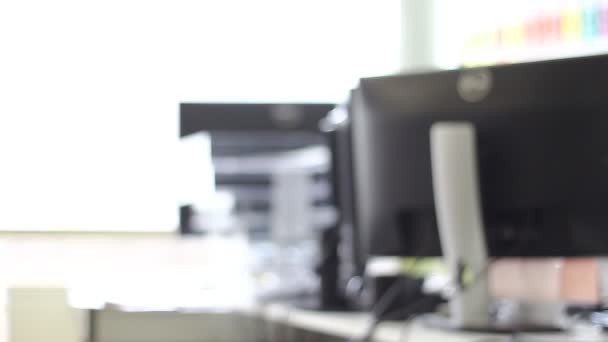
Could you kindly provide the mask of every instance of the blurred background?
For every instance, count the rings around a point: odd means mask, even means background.
[[[33,294],[34,289],[46,289],[66,303],[68,309],[118,303],[135,307],[202,307],[225,308],[251,305],[257,298],[310,290],[318,286],[313,269],[319,258],[318,234],[338,219],[332,196],[330,148],[320,123],[329,111],[343,102],[361,77],[431,69],[442,69],[608,53],[608,1],[600,0],[478,1],[472,0],[196,1],[133,0],[77,1],[8,0],[0,2],[0,230],[0,341],[37,340],[33,327],[38,312],[57,310]],[[216,120],[186,133],[180,125],[180,113],[203,111]],[[272,117],[266,129],[241,117],[256,114],[255,103],[272,104],[263,115]],[[324,106],[313,110],[318,120],[297,132],[280,130],[298,124],[313,104]],[[65,342],[77,335],[69,324],[54,323]],[[230,103],[244,106],[230,115]],[[206,108],[186,104],[217,104]]]

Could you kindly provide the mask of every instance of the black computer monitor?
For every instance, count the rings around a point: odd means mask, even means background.
[[[340,239],[341,277],[346,282],[355,277],[364,275],[365,259],[363,254],[360,250],[359,238],[355,222],[355,199],[353,173],[352,146],[352,138],[351,125],[348,116],[350,102],[345,106],[338,106],[328,116],[324,129],[328,132],[332,163],[332,183],[335,196],[335,203],[339,216]]]
[[[476,129],[481,198],[488,251],[491,256],[565,256],[604,255],[608,253],[608,92],[608,55],[498,66],[484,68],[443,71],[362,79],[352,98],[351,109],[357,228],[362,252],[369,255],[412,256],[441,256],[434,206],[429,132],[432,124],[441,121],[464,121],[473,123]]]

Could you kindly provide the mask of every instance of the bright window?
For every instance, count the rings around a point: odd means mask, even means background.
[[[7,0],[0,3],[0,230],[94,230],[171,231],[177,226],[177,181],[178,103],[189,101],[339,101],[359,76],[393,72],[399,67],[400,1],[348,0],[267,1],[109,0],[100,1],[72,0]]]

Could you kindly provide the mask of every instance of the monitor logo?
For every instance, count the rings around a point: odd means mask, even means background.
[[[492,75],[489,69],[472,69],[468,70],[465,70],[460,74],[457,85],[457,89],[458,93],[463,100],[469,102],[478,102],[484,99],[490,92],[492,88]]]
[[[281,104],[271,107],[270,114],[271,118],[276,125],[281,128],[294,128],[298,126],[302,122],[303,118],[303,113],[297,105],[289,104]]]

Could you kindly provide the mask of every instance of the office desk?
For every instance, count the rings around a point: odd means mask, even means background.
[[[229,312],[189,312],[179,311],[165,312],[125,311],[114,309],[99,309],[91,310],[92,320],[91,342],[164,342],[168,341],[177,342],[243,342],[342,342],[363,334],[369,321],[369,315],[364,313],[320,312],[297,309],[283,304],[272,304],[249,309],[233,310]],[[373,342],[399,342],[404,341],[427,342],[455,342],[510,341],[511,336],[445,331],[428,328],[418,322],[406,324],[398,322],[386,322],[380,324],[373,338]],[[568,336],[561,334],[545,334],[543,335],[529,335],[521,341],[545,342],[578,341],[590,342],[599,340],[590,338],[564,339]],[[608,341],[605,336],[600,336],[599,341]]]
[[[125,311],[114,309],[90,310],[88,337],[88,342],[208,342],[224,342],[263,341],[263,339],[255,337],[257,335],[255,321],[249,317],[237,312],[190,312],[168,311]]]
[[[79,291],[72,291],[76,292],[68,300],[71,307],[85,312],[86,324],[84,328],[87,342],[204,342],[208,341],[219,342],[233,342],[250,341],[249,337],[255,334],[254,307],[242,305],[238,307],[211,305],[205,306],[198,304],[200,299],[193,297],[190,305],[185,305],[185,297],[172,304],[159,293],[158,298],[150,297],[141,297],[134,301],[117,301],[107,302],[101,299],[101,296]],[[129,296],[120,296],[128,300]]]
[[[231,303],[227,300],[213,301],[208,296],[201,299],[195,296],[176,300],[161,300],[160,293],[134,301],[132,296],[120,296],[131,305],[117,303],[107,304],[100,292],[87,293],[72,291],[69,300],[71,306],[88,312],[88,338],[89,342],[233,342],[318,342],[329,342],[346,341],[353,337],[362,336],[367,328],[370,320],[370,315],[366,313],[338,312],[323,312],[299,309],[287,304],[258,304],[242,301]],[[510,336],[448,331],[427,328],[421,323],[384,322],[379,325],[373,337],[373,342],[399,342],[403,341],[428,342],[457,342],[508,341]],[[553,334],[551,335],[538,335],[534,342],[562,342],[565,335]],[[588,342],[597,341],[589,338],[574,340]],[[600,336],[602,341],[608,341],[607,336]]]
[[[332,342],[345,341],[354,336],[361,336],[367,327],[369,316],[365,314],[329,312],[317,312],[294,309],[279,304],[251,311],[215,312],[166,312],[124,311],[113,309],[90,310],[89,342],[127,342],[134,341],[159,342],[166,341],[189,342],[238,342],[242,341],[261,342]],[[452,333],[426,329],[416,324],[405,325],[397,322],[388,322],[380,325],[374,337],[375,342],[401,342],[407,335],[409,341],[436,342],[455,342],[476,341],[488,335],[474,334]]]
[[[268,327],[269,331],[264,332],[265,341],[275,342],[292,341],[299,342],[324,341],[347,341],[353,337],[362,336],[368,324],[370,316],[368,314],[356,313],[319,312],[295,309],[281,304],[273,304],[260,309],[258,315]],[[502,342],[513,341],[512,336],[508,335],[451,331],[428,328],[418,320],[407,324],[399,322],[384,322],[379,325],[373,337],[373,342],[402,342],[406,341],[423,342]],[[578,331],[576,335],[570,335],[562,333],[520,334],[517,341],[526,342],[590,342],[597,341],[608,342],[608,335],[599,333],[593,330]]]
[[[265,334],[270,342],[289,341],[346,341],[351,338],[363,335],[369,323],[370,315],[363,313],[329,312],[321,312],[302,310],[279,304],[274,304],[261,309],[260,315],[269,327]],[[434,342],[463,342],[484,340],[493,335],[485,334],[450,332],[426,328],[418,323],[384,322],[379,325],[373,338],[373,342],[396,342],[407,341]]]

